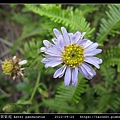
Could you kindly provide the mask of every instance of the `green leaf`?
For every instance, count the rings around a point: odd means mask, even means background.
[[[31,105],[33,103],[31,101],[19,100],[18,100],[16,104],[23,105]]]

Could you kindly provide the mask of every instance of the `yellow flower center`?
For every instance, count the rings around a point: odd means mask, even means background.
[[[2,68],[5,74],[10,75],[12,74],[13,65],[10,61],[7,61],[3,62]]]
[[[62,55],[62,59],[65,64],[73,68],[76,68],[74,67],[78,66],[83,62],[84,58],[84,48],[83,50],[82,46],[79,46],[75,44],[71,44],[67,46],[66,45],[65,50]]]

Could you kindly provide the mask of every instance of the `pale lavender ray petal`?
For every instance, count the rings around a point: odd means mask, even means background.
[[[96,49],[98,47],[98,43],[94,43],[92,44],[85,49],[85,51],[90,51]]]
[[[47,55],[46,58],[47,59],[50,61],[55,60],[62,60],[62,57],[60,56],[51,56]]]
[[[102,52],[102,49],[93,49],[95,50],[88,51],[84,50],[84,55],[85,57],[89,56],[93,56]]]
[[[81,41],[82,40],[84,36],[86,33],[87,32],[83,32],[80,37]]]
[[[67,46],[68,44],[69,46],[70,42],[67,30],[63,27],[61,27],[61,30],[63,34],[63,35],[64,40]]]
[[[83,63],[82,66],[83,67],[84,67],[89,74],[89,75],[93,76],[97,74],[96,73],[94,69],[89,65],[87,63]]]
[[[72,38],[74,34],[72,33],[68,33],[70,39],[72,39]]]
[[[47,48],[45,47],[41,47],[40,50],[42,52],[46,52],[47,50]]]
[[[94,75],[91,71],[90,73],[90,68],[83,63],[81,66],[81,67],[85,69],[90,76],[94,76]]]
[[[88,73],[84,67],[80,66],[79,65],[78,69],[81,74],[86,78],[88,79],[92,79],[94,77],[92,76]]]
[[[90,71],[94,74],[92,75],[96,75],[96,71],[89,65],[90,64],[84,63],[86,65],[86,69],[90,69]],[[87,68],[87,66],[88,66],[88,67]]]
[[[57,38],[53,37],[55,38],[52,38],[52,41],[55,45],[58,40],[57,39]]]
[[[61,57],[55,56],[46,56],[46,58],[44,58],[40,61],[44,63],[49,62],[54,60],[59,61],[63,60],[62,59]]]
[[[77,43],[77,45],[82,45],[82,46],[87,43],[87,40],[79,40]]]
[[[84,61],[93,65],[99,69],[101,67],[98,65],[102,63],[102,59],[100,59],[96,57],[86,57],[85,56]]]
[[[62,67],[56,70],[53,76],[55,78],[60,77],[58,76],[64,75],[64,73],[66,69],[66,65],[63,65]]]
[[[53,46],[55,47],[51,47],[48,49],[47,50],[45,53],[50,55],[53,56],[61,56],[62,52],[57,48],[59,47]]]
[[[59,78],[63,77],[64,73],[63,72],[60,76],[59,74]]]
[[[73,38],[73,36],[75,34],[72,33],[68,33],[70,39],[70,43],[73,43],[71,42]]]
[[[60,34],[62,37],[62,35],[58,29],[54,28],[53,31],[56,37],[59,38]]]
[[[46,68],[50,67],[54,67],[62,63],[62,61],[60,60],[54,60],[52,61],[46,62],[45,67]]]
[[[64,82],[65,86],[69,86],[71,81],[71,68],[69,67],[67,67],[64,78]]]
[[[65,44],[64,39],[63,41],[62,36],[59,36],[58,41],[56,44],[58,48],[61,52],[63,52]]]
[[[82,41],[81,39],[80,46],[81,44],[84,49],[91,45],[92,43],[94,43],[89,40],[83,39]]]
[[[50,47],[54,45],[47,40],[43,40],[43,45],[44,43],[45,47],[49,48]]]
[[[59,53],[49,52],[44,52],[47,54],[51,56],[55,56],[60,57],[62,55],[57,54]]]
[[[74,87],[77,85],[78,81],[78,67],[74,67],[76,68],[72,69],[72,81],[71,86]]]
[[[56,39],[57,38],[52,38],[53,43],[56,44],[60,41],[65,45],[65,41],[63,40],[63,36],[62,35],[58,35],[60,36]]]
[[[71,40],[72,45],[73,44],[78,42],[81,36],[81,34],[78,30],[73,36]]]
[[[48,59],[44,58],[40,61],[43,63],[45,63],[49,61]]]
[[[101,59],[97,57],[87,57],[85,58],[91,59],[98,64],[101,64],[102,63],[102,59]]]

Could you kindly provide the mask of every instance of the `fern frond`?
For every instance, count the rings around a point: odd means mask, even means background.
[[[63,102],[61,102],[54,99],[51,99],[47,100],[43,100],[43,104],[51,110],[56,112],[63,113],[69,113],[67,112],[71,113],[75,112],[73,113],[78,112],[76,110],[76,106],[72,105],[70,105],[66,102],[61,101]]]
[[[106,66],[111,66],[109,65],[113,66],[117,65],[117,71],[120,72],[120,52],[117,51],[120,51],[120,43],[118,46],[112,47],[108,50],[105,51],[104,49],[103,54],[103,65]]]
[[[77,86],[74,88],[70,86],[68,87],[65,86],[63,82],[62,85],[59,86],[56,93],[55,98],[57,101],[67,101],[71,103],[78,103],[81,98],[81,94],[83,93],[86,87],[87,86],[86,81],[83,77],[79,76],[79,78]]]
[[[99,97],[99,99],[97,99],[98,105],[97,107],[96,105],[96,110],[92,112],[95,113],[104,113],[108,111],[109,110],[114,111],[114,112],[119,109],[120,101],[120,99],[116,93],[112,93],[110,94],[106,94]]]
[[[81,12],[77,9],[76,8],[74,12],[71,8],[72,7],[69,7],[65,10],[64,11],[61,7],[61,5],[54,5],[50,4],[52,5],[41,4],[40,6],[30,5],[26,4],[25,6],[31,11],[35,13],[40,15],[41,16],[45,16],[49,18],[51,18],[49,19],[57,23],[60,23],[68,27],[69,26],[72,30],[76,31],[77,30],[81,32],[86,32],[86,37],[92,36],[91,35],[91,34],[94,30],[94,28],[91,29],[90,27],[90,23],[86,22],[86,21]]]
[[[24,57],[25,58],[30,61],[29,62],[29,64],[28,62],[30,68],[30,66],[33,67],[34,70],[39,69],[43,67],[42,62],[41,64],[40,59],[42,59],[42,56],[40,56],[40,50],[39,49],[42,43],[42,41],[36,39],[32,39],[31,41],[25,43],[22,49],[21,47],[20,50],[21,53]]]
[[[86,18],[88,14],[96,11],[99,9],[98,6],[97,6],[94,4],[82,4],[84,5],[80,5],[78,9],[80,9],[82,14],[83,14]]]
[[[105,91],[107,90],[107,91],[110,91],[111,90],[114,82],[114,78],[116,74],[116,70],[115,69],[109,66],[109,67],[107,67],[103,65],[101,66],[100,72],[104,82],[103,85],[101,86],[100,87],[102,87],[101,89],[103,88],[103,89],[105,89]],[[95,86],[97,90],[96,91],[99,89],[99,87]],[[102,93],[102,91],[99,92],[99,93]],[[104,86],[105,88],[103,88]],[[105,89],[106,88],[106,89]]]
[[[81,98],[81,94],[85,91],[86,85],[87,87],[86,81],[83,77],[79,75],[79,80],[77,86],[74,88],[70,86],[68,87],[65,86],[63,82],[62,83],[58,88],[54,98],[53,99],[43,100],[43,104],[51,110],[55,110],[54,111],[65,113],[63,112],[78,112],[78,109],[75,108],[78,106],[76,106]]]
[[[38,41],[35,39],[34,39],[30,40],[30,41],[25,43],[23,47],[25,47],[20,49],[21,53],[28,59],[31,58],[35,58],[40,52],[39,53],[39,49],[42,43],[42,41]]]
[[[119,32],[120,28],[120,5],[108,5],[109,9],[109,13],[107,10],[106,13],[106,14],[108,18],[106,20],[105,18],[101,19],[101,22],[99,31],[97,35],[97,39],[96,37],[97,42],[100,42],[98,43],[103,44],[103,42],[108,41],[108,35],[114,36],[116,34],[120,34],[120,30]]]
[[[105,88],[104,85],[100,84],[96,84],[98,85],[93,86],[94,92],[99,95],[103,95],[109,92],[108,89]]]

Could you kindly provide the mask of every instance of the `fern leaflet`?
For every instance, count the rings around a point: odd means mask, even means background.
[[[49,18],[53,21],[59,23],[60,23],[68,27],[69,26],[72,30],[76,31],[77,30],[81,32],[86,32],[86,37],[90,37],[92,32],[94,31],[94,28],[91,29],[90,27],[90,23],[86,22],[86,21],[81,12],[80,12],[77,8],[74,12],[71,7],[69,7],[65,10],[64,11],[61,7],[61,5],[52,5],[52,4],[47,6],[43,4],[42,6],[42,3],[39,7],[34,5],[27,5],[29,4],[25,5],[27,9],[28,8],[31,11],[35,13],[40,15],[41,16],[45,16]]]
[[[106,14],[108,18],[108,19],[103,18],[101,21],[100,29],[99,30],[99,34],[98,32],[96,40],[101,44],[103,44],[104,41],[108,41],[108,35],[110,35],[114,36],[115,34],[119,34],[120,32],[119,33],[120,25],[120,5],[111,5],[107,6],[109,7],[109,12],[106,12]]]
[[[103,52],[103,62],[104,60],[103,65],[106,66],[111,66],[109,65],[113,66],[117,65],[117,71],[120,72],[120,53],[117,51],[120,51],[120,43],[118,46],[112,47],[110,49]]]
[[[74,88],[70,86],[69,87],[65,87],[65,86],[62,82],[62,85],[60,85],[55,96],[55,99],[59,101],[59,100],[62,101],[67,101],[72,103],[76,103],[79,102],[79,101],[81,97],[81,94],[84,92],[86,85],[87,87],[86,80],[82,77],[80,75],[77,86]]]

